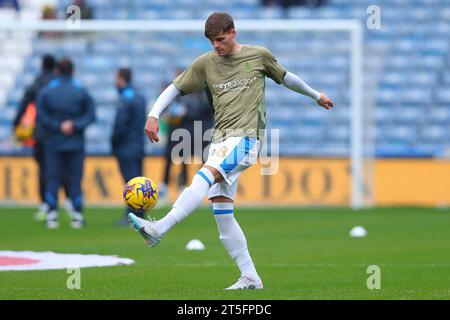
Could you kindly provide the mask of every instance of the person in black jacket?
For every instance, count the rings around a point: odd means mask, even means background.
[[[40,74],[36,78],[30,86],[26,88],[24,95],[20,101],[18,110],[13,121],[13,126],[15,130],[19,125],[21,120],[30,104],[35,102],[37,93],[48,84],[51,80],[55,78],[55,67],[56,61],[53,55],[46,54],[42,58],[42,65]],[[45,216],[48,209],[48,204],[45,203],[45,193],[46,181],[44,155],[44,145],[39,132],[39,128],[35,127],[33,134],[33,136],[35,143],[32,148],[33,156],[37,164],[38,170],[38,186],[41,203],[38,211],[35,215],[36,220],[45,220]]]
[[[116,73],[115,83],[119,93],[119,104],[116,115],[111,139],[112,151],[118,162],[121,173],[125,183],[137,176],[142,176],[143,172],[143,165],[145,137],[143,129],[146,121],[146,101],[143,95],[138,92],[136,88],[132,87],[132,71],[128,68],[120,68]],[[120,226],[124,226],[128,225],[128,217],[127,219],[128,210],[126,210],[125,215],[116,223]]]
[[[42,132],[42,138],[45,150],[45,160],[47,171],[47,182],[45,196],[46,201],[49,206],[46,224],[49,229],[59,227],[57,210],[58,202],[58,190],[63,180],[67,181],[68,194],[74,208],[71,226],[75,228],[80,228],[85,224],[82,212],[83,200],[81,185],[84,157],[84,131],[87,126],[95,121],[95,111],[94,102],[87,90],[72,78],[74,67],[70,59],[63,59],[57,64],[58,77],[54,79],[43,89],[39,93],[37,99],[37,123]]]

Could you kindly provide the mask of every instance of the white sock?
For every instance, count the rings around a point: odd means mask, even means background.
[[[245,236],[241,228],[235,218],[234,219],[233,203],[219,203],[215,202],[213,206],[214,215],[220,235],[219,237],[230,256],[234,259],[241,272],[241,277],[245,277],[256,282],[261,278],[258,275],[249,253]]]
[[[159,235],[162,236],[174,226],[193,212],[199,207],[213,183],[214,181],[214,176],[207,168],[201,168],[194,177],[190,186],[184,189],[175,202],[170,212],[164,217],[156,222],[156,228]]]

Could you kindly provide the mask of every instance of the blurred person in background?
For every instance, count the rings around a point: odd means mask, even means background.
[[[203,141],[203,136],[207,130],[213,127],[213,115],[211,105],[205,91],[200,91],[187,95],[178,97],[169,107],[167,111],[163,116],[168,126],[168,143],[165,152],[165,166],[163,182],[159,184],[158,188],[160,196],[157,206],[160,207],[169,205],[168,193],[168,189],[170,182],[170,173],[172,166],[172,151],[177,144],[182,143],[182,141],[172,140],[172,134],[175,130],[180,128],[188,131],[190,135],[190,155],[182,153],[178,155],[182,157],[181,168],[181,173],[177,181],[181,192],[187,186],[188,178],[187,174],[188,164],[188,156],[199,158],[203,163],[203,150],[208,146],[208,141]],[[194,136],[194,121],[201,122],[201,137]],[[201,151],[194,148],[195,139],[202,139],[201,146]],[[176,71],[176,77],[183,73],[185,68],[179,67]],[[196,151],[202,152],[198,155]]]
[[[41,16],[42,20],[55,20],[57,19],[57,15],[56,8],[53,6],[48,4],[44,6],[43,7]],[[41,31],[37,34],[42,38],[57,38],[59,37],[63,34],[57,31]]]
[[[45,197],[48,206],[46,224],[47,228],[55,228],[59,227],[57,208],[58,210],[58,190],[63,181],[67,181],[67,191],[73,206],[71,228],[82,228],[84,224],[83,210],[83,196],[81,186],[84,157],[84,131],[86,127],[95,121],[95,115],[94,102],[87,90],[73,79],[74,66],[70,59],[61,59],[57,65],[58,77],[54,79],[43,89],[39,93],[37,99],[37,122],[42,131],[42,138],[45,150],[45,162],[47,178]]]
[[[57,19],[57,16],[55,7],[51,5],[47,4],[42,7],[42,14],[41,16],[43,20],[53,20]]]
[[[40,199],[41,203],[38,210],[34,216],[36,220],[41,221],[45,220],[47,211],[49,207],[45,200],[46,174],[44,156],[44,143],[42,139],[42,132],[36,125],[36,99],[38,92],[44,88],[48,83],[56,77],[55,70],[56,61],[53,55],[47,54],[42,57],[42,63],[40,72],[31,85],[27,87],[23,96],[19,104],[18,110],[13,122],[14,133],[23,146],[32,147],[32,153],[38,167],[38,186]],[[65,209],[69,214],[72,210],[70,201],[66,201],[64,205]],[[66,183],[64,184],[65,190],[67,195]]]
[[[18,110],[13,122],[14,131],[16,136],[23,145],[32,147],[33,156],[38,166],[38,172],[39,192],[41,204],[40,203],[39,209],[35,216],[36,220],[43,220],[49,207],[45,202],[45,176],[44,153],[44,147],[43,142],[39,133],[39,130],[36,126],[36,109],[35,102],[38,92],[50,82],[55,76],[54,70],[56,61],[52,55],[43,55],[42,60],[41,71],[30,86],[27,87],[23,96],[20,101]],[[29,130],[29,132],[24,132]]]
[[[132,85],[132,71],[127,68],[120,68],[116,73],[115,82],[119,95],[119,103],[116,115],[111,139],[112,151],[118,162],[121,173],[125,183],[135,177],[143,175],[143,165],[145,136],[143,130],[146,120],[146,99]],[[123,217],[116,224],[120,226],[128,226],[128,221],[127,214],[129,209],[126,208]],[[136,213],[141,216],[144,213]]]

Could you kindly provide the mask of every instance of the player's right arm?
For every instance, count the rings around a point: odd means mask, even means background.
[[[149,114],[145,128],[145,132],[151,142],[159,142],[158,133],[159,128],[158,123],[159,115],[164,111],[177,96],[187,94],[201,90],[205,87],[205,75],[203,65],[203,56],[200,56],[182,74],[178,76],[170,86],[166,88],[156,101]]]
[[[181,92],[176,88],[174,84],[171,84],[163,91],[156,101],[151,110],[149,114],[145,127],[145,132],[147,136],[152,143],[159,141],[158,133],[159,129],[158,120],[160,115],[170,104]]]

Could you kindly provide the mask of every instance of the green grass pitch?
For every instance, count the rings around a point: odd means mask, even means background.
[[[32,219],[33,209],[14,209],[2,208],[0,212],[0,250],[25,250],[114,255],[135,259],[135,265],[81,269],[81,290],[70,290],[66,288],[67,270],[35,271],[0,271],[0,299],[233,299],[450,299],[450,209],[398,208],[369,209],[358,211],[347,209],[236,209],[236,216],[246,235],[252,257],[265,285],[264,290],[224,292],[223,287],[231,285],[240,276],[238,270],[220,242],[211,209],[201,209],[173,229],[156,248],[147,248],[138,234],[130,229],[114,227],[114,223],[121,215],[121,209],[86,209],[88,226],[81,230],[71,230],[67,216],[61,215],[61,228],[49,231]],[[368,290],[367,285],[367,268],[371,265],[378,265],[381,270],[381,289]],[[185,246],[190,239],[201,239],[207,247],[205,251],[186,251]],[[355,225],[363,225],[368,231],[366,238],[349,238],[349,230]],[[164,212],[156,209],[151,214],[159,219]]]

